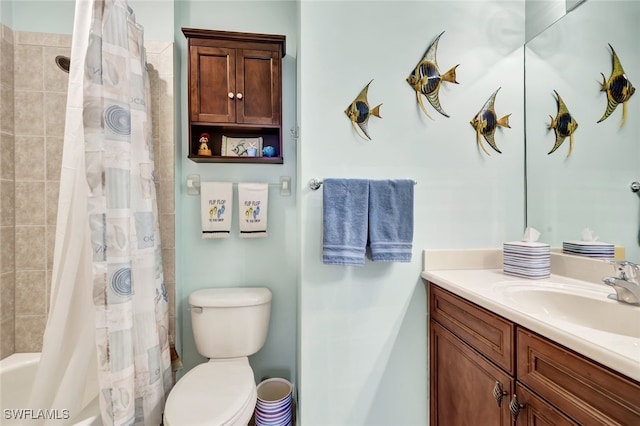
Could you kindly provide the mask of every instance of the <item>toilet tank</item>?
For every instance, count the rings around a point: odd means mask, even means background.
[[[261,349],[265,342],[269,324],[272,295],[269,289],[261,287],[213,288],[197,290],[190,295],[189,300],[191,311],[192,328],[197,349],[200,354],[208,358],[233,358],[249,356]]]

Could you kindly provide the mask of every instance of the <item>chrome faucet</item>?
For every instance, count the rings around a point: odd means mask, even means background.
[[[616,277],[604,277],[602,280],[605,284],[611,286],[615,290],[615,294],[609,294],[607,298],[630,304],[640,305],[640,266],[628,261],[611,261],[618,276]]]

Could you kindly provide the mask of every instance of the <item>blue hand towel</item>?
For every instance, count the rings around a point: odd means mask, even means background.
[[[365,254],[367,241],[368,219],[369,181],[364,179],[324,179],[323,187],[323,263],[327,264],[350,265],[363,265],[365,261]]]
[[[410,180],[370,180],[369,185],[369,244],[371,251],[371,259],[375,261],[392,262],[411,262],[414,221],[414,182]]]

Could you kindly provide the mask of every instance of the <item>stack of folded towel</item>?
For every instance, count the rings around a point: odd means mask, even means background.
[[[325,179],[323,193],[323,262],[327,264],[350,265],[364,265],[367,245],[370,249],[372,261],[391,262],[410,262],[412,254],[414,182],[409,180]]]

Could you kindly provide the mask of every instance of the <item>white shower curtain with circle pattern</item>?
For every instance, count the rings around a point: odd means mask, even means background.
[[[143,41],[143,28],[135,22],[135,16],[125,0],[96,0],[85,64],[83,121],[84,128],[86,176],[89,187],[88,208],[92,247],[93,297],[96,313],[96,342],[102,418],[105,423],[116,425],[157,425],[161,424],[164,402],[172,381],[168,333],[168,294],[164,284],[154,174],[149,85]]]
[[[70,422],[97,394],[100,404],[102,421],[106,425],[161,425],[165,397],[172,383],[168,330],[168,297],[163,277],[154,172],[149,87],[143,43],[143,30],[125,0],[76,0],[59,199],[49,313],[40,364],[31,398],[31,406],[40,409],[55,409],[69,414]],[[59,420],[45,421],[46,424],[58,424]]]
[[[93,4],[88,1],[76,1],[65,119],[64,141],[61,168],[60,182],[49,308],[40,361],[31,394],[29,406],[38,409],[50,409],[68,415],[70,422],[74,422],[85,406],[93,401],[98,395],[98,382],[96,362],[95,325],[95,310],[92,300],[92,288],[91,247],[87,209],[88,188],[84,162],[83,97],[84,65],[92,19]],[[42,424],[59,424],[60,420],[42,419]]]

